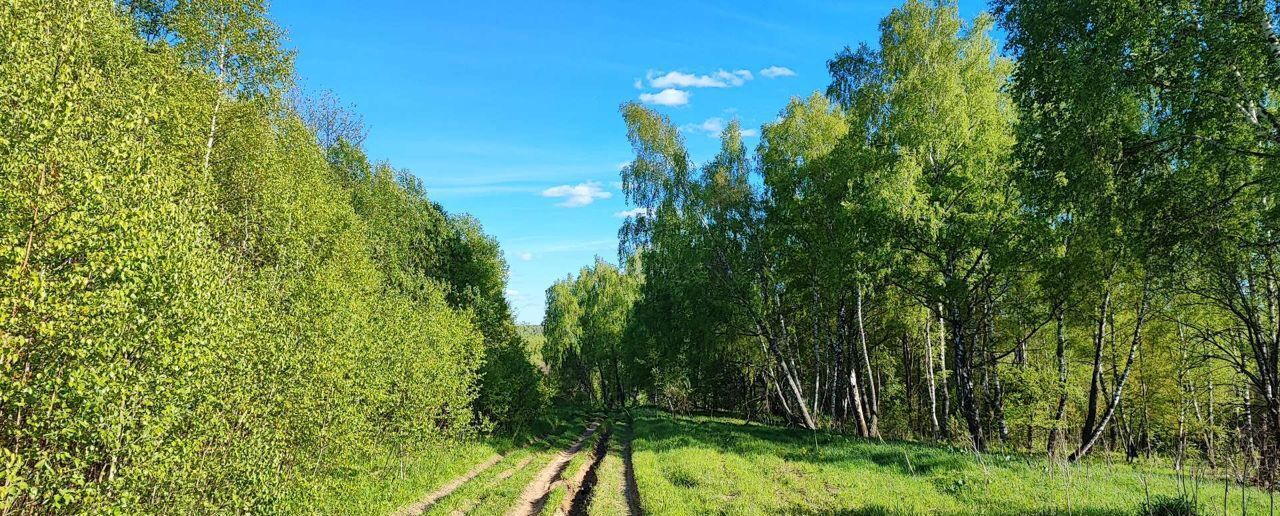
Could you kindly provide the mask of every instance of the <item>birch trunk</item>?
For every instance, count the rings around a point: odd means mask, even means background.
[[[878,436],[878,403],[874,377],[869,359],[866,340],[866,334],[864,324],[862,287],[860,285],[857,290],[857,319],[861,354],[866,373],[868,399],[866,400],[869,414],[868,427],[869,436]]]
[[[926,319],[925,332],[926,347],[925,366],[929,400],[930,406],[930,417],[932,426],[933,436],[935,439],[940,437],[940,432],[938,416],[936,385],[934,371],[933,354],[934,356],[932,333],[932,314],[927,314]]]
[[[1147,312],[1149,284],[1144,283],[1136,321],[1129,351],[1125,364],[1116,385],[1109,404],[1102,418],[1089,436],[1084,439],[1078,449],[1069,456],[1068,461],[1075,462],[1089,452],[1105,429],[1120,403],[1124,386],[1132,368],[1141,340],[1141,331],[1144,324]]]
[[[1064,320],[1060,307],[1055,315],[1056,327],[1056,354],[1058,369],[1058,380],[1059,396],[1054,415],[1054,425],[1050,430],[1048,437],[1047,450],[1049,455],[1053,456],[1059,443],[1067,401],[1067,363],[1065,354],[1066,344]]]

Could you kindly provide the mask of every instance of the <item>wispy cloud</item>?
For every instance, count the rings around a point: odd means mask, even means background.
[[[642,207],[638,207],[632,209],[615,212],[614,216],[619,218],[638,217],[642,215],[646,217],[652,216],[650,210]]]
[[[700,123],[694,124],[686,124],[680,127],[682,131],[689,132],[695,132],[702,133],[710,137],[720,137],[724,131],[728,124],[722,117],[711,117]],[[759,136],[759,130],[752,128],[745,128],[740,130],[740,135],[747,138]]]
[[[760,75],[770,79],[781,77],[790,77],[798,75],[794,71],[789,68],[774,65],[759,71]]]
[[[496,151],[491,157],[492,163],[483,163],[478,160],[468,160],[460,162],[452,160],[428,161],[423,168],[436,171],[415,173],[422,181],[427,190],[428,196],[476,196],[500,194],[539,193],[549,184],[559,184],[591,177],[614,166],[617,162],[610,160],[566,160],[564,155],[544,157],[518,157],[511,160],[511,155]]]
[[[534,254],[530,252],[522,252],[518,256],[519,260],[526,262],[534,260]]]
[[[745,82],[754,79],[753,74],[748,70],[743,69],[731,71],[721,69],[711,74],[699,75],[673,71],[664,73],[660,71],[650,70],[646,75],[649,85],[654,88],[722,88],[742,86]]]
[[[541,299],[532,295],[528,295],[516,289],[508,289],[504,290],[505,296],[510,304],[518,309],[524,316],[534,318],[533,320],[540,316],[541,307],[539,302]]]
[[[586,206],[599,199],[609,199],[613,193],[603,190],[599,182],[593,181],[588,181],[575,185],[561,185],[545,189],[541,193],[542,197],[555,198],[566,198],[563,202],[556,204],[561,207],[579,207]]]
[[[669,106],[680,106],[688,104],[690,96],[689,92],[677,89],[668,88],[656,93],[642,93],[638,96],[640,101],[646,104]]]
[[[535,258],[539,259],[546,255],[563,252],[585,251],[606,250],[616,248],[618,242],[616,236],[609,235],[614,230],[608,230],[603,234],[593,236],[597,239],[577,240],[563,240],[559,238],[563,236],[563,231],[556,231],[541,235],[527,235],[515,237],[505,240],[504,244],[524,249],[534,254]]]
[[[712,137],[718,137],[724,130],[726,126],[725,119],[718,117],[711,117],[700,123],[694,124],[685,124],[680,128],[687,132],[700,132]]]

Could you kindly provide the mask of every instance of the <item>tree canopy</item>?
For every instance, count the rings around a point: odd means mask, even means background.
[[[719,410],[864,435],[948,439],[980,452],[993,447],[1048,451],[1074,461],[1099,448],[1122,451],[1130,458],[1157,453],[1242,464],[1251,480],[1272,487],[1280,469],[1280,390],[1276,208],[1278,142],[1275,93],[1280,74],[1279,10],[1274,2],[1097,2],[997,0],[989,13],[963,20],[953,2],[909,0],[881,20],[879,41],[842,49],[826,62],[832,79],[824,93],[791,100],[748,150],[736,121],[723,130],[721,152],[700,166],[688,156],[679,128],[661,113],[632,102],[620,108],[636,158],[620,173],[627,200],[641,210],[620,228],[620,260],[639,258],[628,331],[616,341],[618,356],[631,356],[633,398],[682,409]],[[1001,51],[989,34],[999,25],[1007,42]],[[565,296],[553,288],[549,302]]]

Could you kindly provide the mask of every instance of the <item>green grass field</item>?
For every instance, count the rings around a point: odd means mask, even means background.
[[[685,417],[646,409],[635,412],[634,464],[642,505],[648,514],[831,514],[860,515],[935,514],[1083,514],[1087,515],[1140,514],[1148,498],[1187,496],[1198,500],[1202,514],[1221,514],[1224,488],[1222,480],[1203,480],[1197,489],[1194,480],[1181,481],[1171,469],[1091,462],[1064,468],[1037,457],[988,454],[979,457],[965,451],[915,443],[866,441],[832,434],[781,429],[723,417]],[[1269,514],[1271,500],[1265,492],[1251,489],[1246,494],[1246,514]],[[1228,514],[1241,514],[1241,489],[1233,484],[1229,488]]]
[[[648,408],[608,415],[577,409],[559,409],[537,430],[543,438],[493,438],[417,454],[398,460],[370,470],[371,474],[332,479],[314,510],[324,514],[390,514],[455,478],[497,452],[504,458],[428,509],[427,514],[506,514],[540,470],[580,437],[587,422],[601,420],[598,431],[567,464],[560,479],[547,494],[541,514],[554,515],[571,492],[565,484],[591,464],[593,444],[607,432],[607,453],[597,467],[584,509],[591,515],[628,515],[626,443],[631,436],[633,480],[644,514],[665,515],[742,514],[842,515],[971,514],[1006,515],[1036,514],[1145,515],[1144,503],[1172,498],[1187,500],[1200,507],[1197,514],[1223,514],[1224,486],[1227,494],[1226,514],[1271,514],[1271,498],[1264,491],[1242,488],[1209,471],[1197,483],[1189,472],[1182,476],[1155,461],[1141,466],[1096,459],[1070,467],[1035,456],[990,453],[979,456],[957,448],[923,443],[863,440],[825,432],[813,432],[769,426],[726,417],[676,415]]]

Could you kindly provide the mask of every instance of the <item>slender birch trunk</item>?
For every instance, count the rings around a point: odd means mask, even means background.
[[[930,407],[930,417],[933,431],[932,435],[935,439],[940,437],[940,430],[939,425],[936,386],[934,370],[933,354],[934,356],[932,333],[932,313],[926,313],[925,335],[926,345],[925,364],[925,368]]]
[[[1094,336],[1094,352],[1092,362],[1091,382],[1084,422],[1081,429],[1081,442],[1085,441],[1092,433],[1097,420],[1098,404],[1101,394],[1103,351],[1103,345],[1105,341],[1107,328],[1106,322],[1109,314],[1111,298],[1111,292],[1108,288],[1104,293],[1099,310],[1099,317]]]
[[[1125,364],[1116,385],[1109,404],[1102,418],[1089,436],[1083,440],[1079,448],[1068,457],[1069,462],[1075,462],[1089,452],[1105,429],[1120,403],[1125,383],[1130,374],[1141,340],[1141,333],[1147,313],[1149,288],[1149,282],[1144,282],[1130,347]]]
[[[863,309],[863,292],[860,284],[857,289],[857,319],[860,345],[862,358],[866,370],[868,400],[867,400],[869,417],[868,426],[869,436],[878,436],[878,403],[874,377],[867,348]]]

